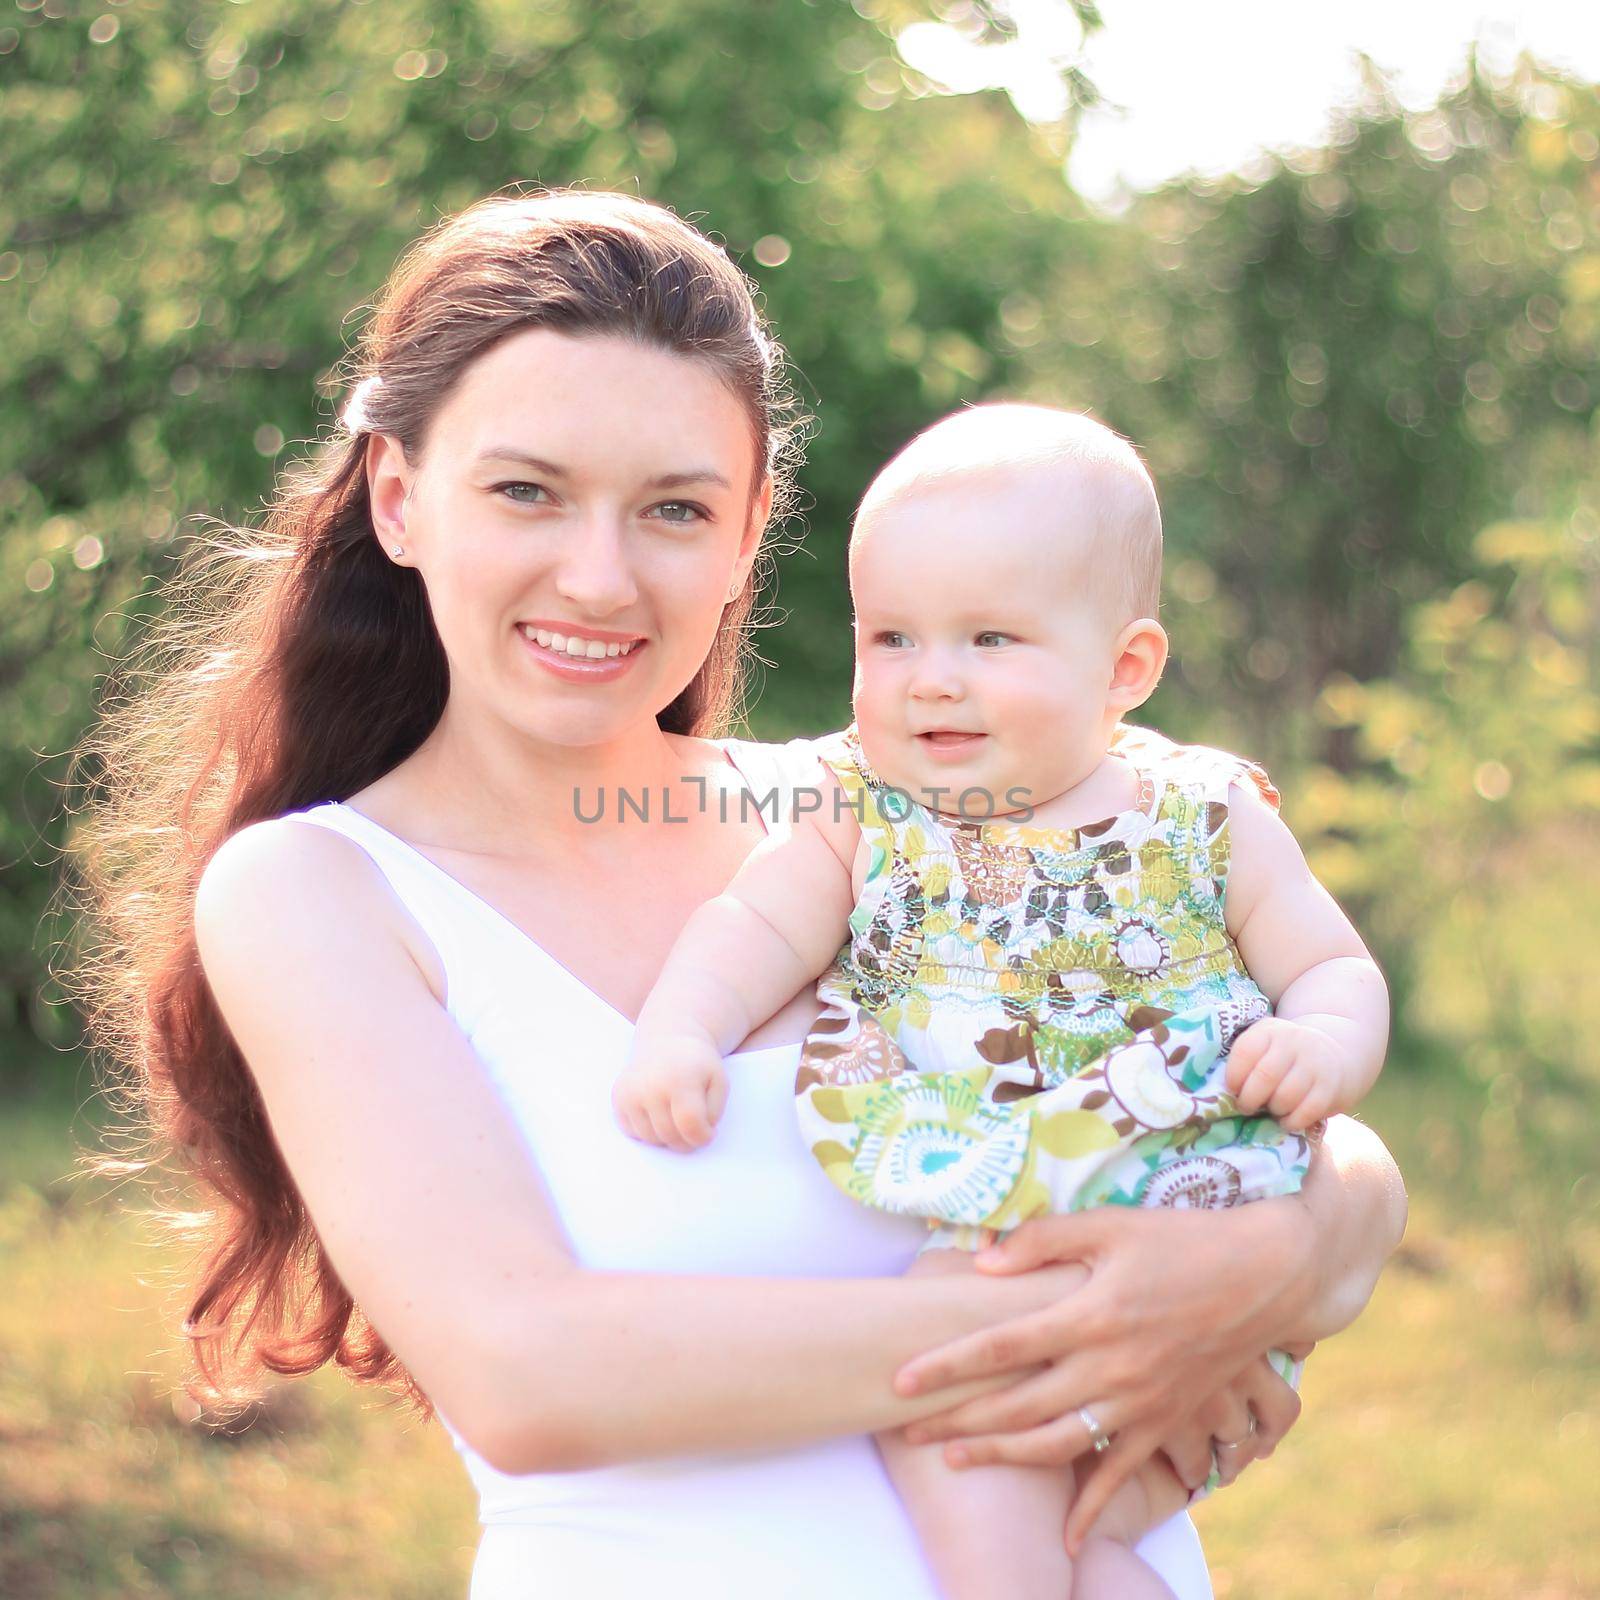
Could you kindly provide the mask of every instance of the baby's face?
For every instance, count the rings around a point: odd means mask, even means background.
[[[913,488],[862,514],[852,548],[851,579],[856,611],[855,716],[866,756],[881,778],[943,812],[978,818],[1043,804],[1085,779],[1103,757],[1116,713],[1107,707],[1121,618],[1112,619],[1087,575],[1087,540],[1064,532],[1059,482],[1036,474],[966,475],[954,482]]]

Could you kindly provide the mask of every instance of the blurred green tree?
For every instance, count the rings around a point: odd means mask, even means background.
[[[1600,695],[1594,676],[1600,633],[1600,505],[1585,505],[1568,519],[1494,523],[1469,547],[1473,575],[1408,613],[1397,670],[1390,678],[1363,682],[1339,673],[1326,681],[1314,707],[1319,723],[1348,733],[1348,768],[1310,767],[1302,775],[1303,834],[1320,875],[1337,894],[1368,906],[1365,924],[1403,977],[1411,1031],[1443,1042],[1476,1078],[1516,1071],[1528,1084],[1591,1093],[1600,1083],[1600,993],[1588,977],[1600,919],[1586,865],[1600,856]]]
[[[934,13],[978,38],[1005,32],[1004,6],[913,0],[599,0],[246,0],[21,0],[0,34],[0,287],[8,337],[0,374],[0,572],[0,723],[0,1021],[45,1029],[39,923],[64,822],[58,782],[102,681],[202,516],[247,519],[282,461],[330,424],[346,327],[408,240],[435,218],[513,181],[633,189],[664,201],[722,237],[759,283],[816,408],[805,551],[784,564],[780,600],[799,620],[768,637],[776,665],[757,718],[768,734],[816,729],[846,715],[850,642],[842,557],[849,509],[875,467],[917,429],[952,406],[1007,392],[1089,407],[1140,442],[1158,473],[1169,525],[1169,618],[1178,650],[1152,719],[1297,769],[1318,762],[1357,785],[1373,774],[1357,723],[1312,714],[1332,685],[1444,694],[1405,676],[1413,618],[1481,577],[1474,535],[1493,520],[1580,519],[1595,508],[1600,108],[1595,90],[1527,64],[1509,84],[1477,74],[1430,112],[1402,110],[1378,78],[1327,149],[1268,159],[1237,179],[1171,184],[1114,218],[1090,213],[1061,182],[1066,127],[1030,127],[1002,94],[943,95],[896,57],[897,31]],[[1336,867],[1341,830],[1311,812],[1312,830]],[[1507,718],[1518,722],[1522,680],[1507,674]],[[1437,734],[1479,751],[1460,722]],[[1343,886],[1359,898],[1382,882],[1355,876]],[[1093,93],[1068,71],[1069,105]]]
[[[1402,110],[1377,74],[1326,148],[1265,159],[1239,178],[1174,184],[1134,202],[1116,236],[1110,280],[1099,286],[1063,270],[1028,319],[1035,390],[1089,405],[1144,446],[1162,490],[1168,525],[1168,591],[1177,658],[1157,714],[1231,735],[1278,762],[1345,757],[1346,732],[1284,711],[1312,705],[1331,673],[1371,680],[1396,667],[1408,609],[1468,575],[1476,530],[1495,518],[1565,515],[1595,476],[1600,330],[1600,100],[1594,89],[1527,63],[1505,84],[1472,68],[1463,86],[1429,111]]]
[[[97,683],[202,514],[240,520],[260,505],[276,463],[330,422],[345,321],[411,237],[437,218],[513,181],[625,188],[662,200],[723,238],[759,282],[816,400],[818,431],[807,479],[814,559],[790,561],[783,584],[808,626],[789,630],[765,720],[793,727],[844,715],[849,649],[840,552],[849,508],[872,467],[928,418],[973,388],[1008,382],[1012,354],[997,333],[1005,295],[1098,237],[1060,181],[1057,145],[1028,129],[1000,97],[939,97],[896,59],[891,33],[927,10],[866,0],[737,5],[718,0],[473,0],[443,8],[426,0],[128,0],[105,9],[63,0],[19,0],[16,25],[0,28],[0,140],[9,179],[0,193],[0,280],[8,330],[0,397],[0,581],[12,597],[0,629],[5,734],[0,786],[15,801],[0,814],[0,1018],[40,1027],[38,921],[60,832],[59,760],[89,716]]]

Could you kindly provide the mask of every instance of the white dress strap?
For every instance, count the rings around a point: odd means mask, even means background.
[[[468,1032],[476,995],[480,992],[486,963],[491,971],[501,964],[485,946],[505,941],[505,934],[487,921],[497,914],[410,845],[359,812],[339,802],[330,802],[284,816],[279,821],[309,823],[347,837],[371,859],[405,910],[435,949],[446,980],[445,1009]]]

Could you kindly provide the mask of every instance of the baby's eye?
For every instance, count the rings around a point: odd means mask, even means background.
[[[696,522],[708,520],[709,514],[705,507],[691,502],[670,501],[656,506],[653,510],[660,520],[674,526],[689,526]]]
[[[496,492],[501,494],[519,504],[540,504],[540,497],[547,500],[553,498],[541,485],[525,482],[509,482],[497,486]]]
[[[986,630],[976,635],[975,641],[979,647],[987,648],[1010,642],[1011,636],[995,630]]]
[[[896,631],[883,631],[874,634],[872,642],[890,649],[897,649],[909,642],[904,634]]]

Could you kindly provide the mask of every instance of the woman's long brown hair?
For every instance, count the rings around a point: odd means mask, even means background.
[[[192,923],[196,883],[221,842],[250,823],[357,792],[412,754],[435,726],[448,697],[448,669],[418,573],[387,560],[373,533],[363,459],[370,431],[397,437],[412,463],[421,460],[433,416],[467,368],[505,336],[526,328],[627,337],[708,363],[747,408],[758,463],[773,472],[782,512],[801,431],[781,352],[764,327],[745,277],[719,248],[666,210],[628,197],[573,191],[489,198],[435,227],[402,256],[346,364],[352,391],[342,427],[283,477],[260,525],[204,542],[166,593],[162,620],[128,664],[79,758],[84,795],[71,849],[85,937],[73,984],[113,1081],[139,1118],[147,1164],[173,1166],[205,1190],[197,1273],[186,1323],[200,1391],[224,1404],[249,1396],[263,1372],[306,1374],[332,1359],[362,1380],[392,1382],[426,1403],[336,1276],[276,1145],[253,1079],[218,1010],[199,965]],[[668,732],[716,736],[736,715],[749,669],[757,573],[725,610],[711,653],[693,682],[658,718]]]

